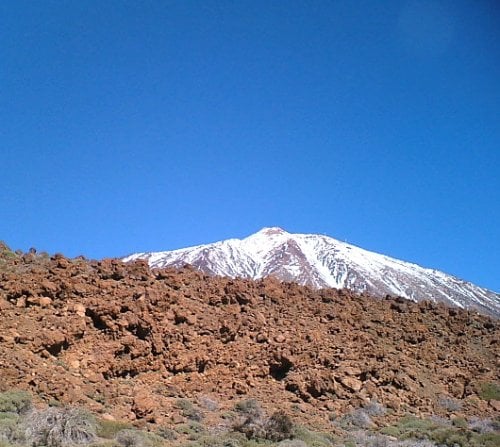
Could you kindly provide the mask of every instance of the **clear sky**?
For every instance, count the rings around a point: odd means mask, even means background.
[[[2,0],[0,8],[0,238],[13,248],[28,248],[96,258],[125,255],[137,251],[159,251],[248,235],[265,226],[280,226],[291,232],[323,233],[358,246],[450,273],[500,292],[500,6],[497,0],[350,1],[189,0],[167,1],[49,1]]]

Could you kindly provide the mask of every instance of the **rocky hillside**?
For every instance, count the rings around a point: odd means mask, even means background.
[[[382,297],[387,295],[400,296],[416,301],[427,300],[478,311],[482,313],[500,318],[500,295],[494,292],[442,272],[365,250],[323,235],[307,234],[293,234],[276,227],[264,229],[244,239],[231,239],[210,244],[163,252],[141,253],[128,256],[124,260],[146,259],[151,267],[177,267],[188,264],[207,274],[238,278],[259,279],[272,276],[284,281],[297,283],[317,288],[333,287],[338,289],[347,288],[356,292]]]
[[[329,418],[375,400],[392,410],[388,415],[449,413],[443,402],[454,402],[460,414],[487,417],[500,410],[500,402],[488,390],[498,390],[500,349],[499,321],[476,313],[427,302],[416,303],[402,299],[375,299],[345,290],[319,290],[271,279],[252,281],[208,276],[189,268],[151,270],[145,261],[126,263],[116,260],[89,261],[82,258],[68,259],[61,255],[15,254],[3,246],[0,261],[0,391],[13,388],[27,389],[49,402],[70,402],[123,419],[167,423],[173,418],[172,406],[177,398],[212,399],[222,408],[231,408],[236,400],[253,396],[266,407],[282,409],[299,419],[317,424],[328,424]]]

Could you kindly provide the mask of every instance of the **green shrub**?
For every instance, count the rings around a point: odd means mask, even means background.
[[[24,435],[22,429],[19,425],[19,416],[14,413],[0,413],[2,416],[0,419],[0,441],[7,443],[18,443],[24,441]]]
[[[265,422],[265,439],[271,440],[276,442],[281,441],[287,439],[291,439],[293,436],[293,429],[294,427],[291,419],[288,415],[281,411],[277,411]]]
[[[401,431],[395,426],[386,426],[388,427],[384,427],[379,431],[383,434],[393,437],[397,438],[401,437]]]
[[[117,433],[115,438],[119,445],[125,447],[145,447],[149,445],[148,441],[144,433],[134,429],[124,429]]]
[[[203,415],[200,410],[196,409],[191,401],[187,399],[179,399],[175,402],[175,406],[182,411],[182,415],[187,418],[193,421],[200,422],[203,420]]]
[[[485,433],[477,436],[477,441],[479,446],[488,447],[496,447],[500,446],[500,433]]]
[[[369,416],[373,416],[373,417],[386,415],[385,414],[387,413],[387,408],[376,400],[375,398],[363,406],[363,409],[365,413]]]
[[[0,393],[0,412],[8,412],[12,413],[21,414],[28,412],[32,406],[32,400],[31,396],[28,392],[20,390],[14,390]]]
[[[498,383],[490,382],[486,382],[479,385],[479,396],[483,399],[488,401],[493,400],[500,400],[500,386]]]
[[[333,418],[333,423],[343,429],[348,430],[365,429],[375,426],[372,420],[366,411],[361,408],[357,409],[338,418]]]
[[[411,438],[424,439],[430,439],[430,433],[438,427],[436,423],[428,419],[421,419],[414,416],[404,416],[398,423],[395,427],[399,433],[397,437],[405,439]],[[383,431],[387,434],[387,431]]]
[[[6,412],[4,413],[0,413],[0,423],[4,420],[16,420],[16,422],[19,418],[19,415],[13,412]]]
[[[115,438],[118,444],[123,447],[155,447],[163,445],[163,440],[158,436],[154,434],[143,431],[132,429],[124,429],[117,433],[116,438]]]
[[[202,424],[197,422],[193,421],[188,424],[184,424],[175,428],[178,433],[186,435],[190,440],[195,440],[201,437],[205,433],[205,429]]]
[[[486,433],[494,432],[496,431],[500,432],[500,421],[496,421],[488,418],[482,418],[474,417],[470,419],[469,428],[473,431],[481,434]]]
[[[276,412],[270,417],[266,417],[260,409],[250,408],[248,413],[244,413],[244,417],[234,424],[233,429],[238,432],[245,434],[248,439],[261,440],[268,440],[276,442],[286,439],[291,439],[294,435],[293,431],[294,427],[290,417],[281,411]]]
[[[452,425],[455,427],[463,429],[467,429],[468,428],[468,424],[465,418],[461,417],[458,417],[452,420]]]
[[[495,447],[500,446],[500,434],[495,429],[494,421],[486,420],[480,420],[472,421],[470,426],[464,418],[458,418],[453,420],[433,421],[426,419],[421,419],[411,416],[407,416],[402,419],[394,426],[386,427],[380,430],[381,433],[405,440],[404,443],[410,442],[411,446],[424,444],[442,447]]]
[[[447,396],[443,396],[439,398],[438,403],[441,407],[448,411],[454,412],[457,411],[461,410],[462,406],[462,404],[459,400],[451,398]]]
[[[182,398],[175,400],[175,407],[184,411],[186,410],[188,411],[193,409],[193,403],[188,399]]]
[[[207,396],[202,396],[198,398],[198,402],[201,407],[208,411],[215,411],[218,409],[219,405],[217,401]]]
[[[242,445],[242,447],[274,447],[277,445],[273,442],[265,439],[246,439]],[[227,446],[230,447],[232,446]]]
[[[248,441],[241,434],[229,432],[226,432],[215,435],[202,435],[197,438],[195,442],[190,444],[190,447],[248,447],[247,445]]]
[[[248,399],[237,402],[235,406],[235,410],[240,413],[248,416],[259,417],[263,415],[263,411],[258,401],[254,399]]]
[[[97,435],[102,438],[109,439],[114,439],[115,437],[120,431],[132,428],[132,425],[126,422],[120,421],[99,419],[97,426]]]
[[[39,446],[54,447],[69,447],[75,445],[92,443],[96,438],[96,431],[97,425],[93,416],[89,413],[83,410],[76,408],[64,408],[50,407],[44,410],[33,410],[24,420],[26,438],[33,447]]]
[[[235,405],[235,409],[240,415],[240,417],[235,419],[233,426],[233,429],[237,432],[243,433],[249,439],[265,439],[265,427],[266,419],[264,413],[259,404],[255,399],[248,399],[239,402]]]
[[[452,429],[446,428],[441,428],[434,431],[430,434],[429,439],[443,446],[454,447],[468,447],[471,445],[470,440],[470,436],[464,431],[460,431]]]
[[[294,439],[303,441],[308,447],[329,447],[335,444],[335,438],[330,433],[315,432],[301,426],[296,426],[294,430]]]
[[[156,430],[156,434],[162,438],[166,440],[172,441],[177,439],[177,433],[172,429],[168,427],[162,426],[161,426]]]

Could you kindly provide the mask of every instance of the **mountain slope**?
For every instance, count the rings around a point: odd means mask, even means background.
[[[244,239],[231,239],[210,244],[170,251],[134,254],[124,258],[125,262],[137,259],[147,260],[150,266],[159,268],[189,264],[208,274],[214,275],[255,279],[272,276],[284,281],[295,282],[315,288],[345,288],[382,297],[386,295],[397,295],[416,301],[427,300],[444,302],[449,305],[476,310],[482,313],[500,317],[500,295],[496,293],[436,270],[421,267],[417,265],[365,250],[323,235],[291,234],[279,228],[266,228]]]
[[[386,415],[388,422],[408,414],[450,417],[448,402],[454,406],[453,417],[490,419],[498,414],[499,403],[484,392],[485,387],[499,388],[500,321],[476,313],[432,303],[415,303],[399,298],[375,299],[345,290],[327,289],[317,290],[268,278],[256,281],[210,276],[191,269],[150,269],[145,261],[123,263],[114,259],[91,261],[81,258],[69,259],[60,254],[50,257],[33,253],[19,254],[3,250],[0,243],[0,390],[27,389],[45,401],[82,406],[92,411],[143,424],[149,422],[173,428],[172,424],[188,427],[190,415],[178,419],[180,398],[199,403],[208,398],[217,404],[221,417],[208,416],[203,422],[214,433],[226,424],[237,400],[256,398],[270,413],[279,410],[291,415],[299,423],[332,431],[332,420],[372,402],[391,409]]]

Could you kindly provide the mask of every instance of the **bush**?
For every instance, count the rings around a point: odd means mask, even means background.
[[[32,446],[63,447],[68,447],[77,444],[88,444],[94,441],[96,437],[96,431],[97,425],[92,415],[83,410],[75,408],[61,408],[51,407],[44,410],[33,410],[24,420],[26,438]]]
[[[293,424],[289,416],[283,412],[279,411],[274,413],[265,423],[265,439],[271,440],[275,442],[281,441],[287,439],[291,439],[293,436]]]
[[[384,416],[387,412],[387,410],[385,406],[381,404],[376,400],[375,399],[364,405],[363,409],[368,416],[374,416],[372,417],[380,416]]]
[[[132,429],[124,429],[117,433],[116,438],[115,438],[119,445],[125,447],[149,447],[151,444],[145,433]]]
[[[294,439],[303,441],[309,447],[329,447],[335,444],[335,438],[329,433],[317,432],[313,431],[301,426],[299,426],[294,428]]]
[[[251,403],[250,405],[240,406],[237,410],[243,413],[244,417],[237,422],[233,427],[234,430],[245,434],[248,439],[265,439],[277,442],[293,437],[293,424],[289,416],[280,411],[276,412],[270,417],[266,417],[260,406]]]
[[[333,422],[341,428],[346,430],[353,429],[363,429],[370,428],[374,426],[374,424],[370,417],[364,409],[359,408],[333,421]]]
[[[197,439],[205,433],[205,429],[202,424],[201,424],[197,422],[193,421],[188,424],[185,424],[180,426],[176,428],[177,432],[181,434],[187,435],[188,439],[192,440],[196,440]]]
[[[287,439],[280,441],[277,446],[280,447],[308,447],[308,446],[303,440],[297,439]]]
[[[175,400],[175,407],[184,411],[189,411],[193,409],[193,403],[188,399],[182,398]]]
[[[24,435],[21,428],[19,426],[19,418],[16,414],[12,413],[0,413],[2,416],[0,419],[0,442],[9,443],[19,443],[24,441]]]
[[[488,401],[493,400],[500,400],[500,385],[496,383],[492,382],[486,382],[479,385],[479,396],[483,399]]]
[[[7,412],[19,414],[23,414],[29,411],[32,407],[32,400],[31,396],[28,392],[19,390],[15,390],[11,391],[0,393],[0,412]]]
[[[130,429],[133,427],[129,423],[121,421],[109,420],[99,419],[97,427],[97,435],[102,438],[109,439],[114,439],[117,434],[121,431],[126,429]]]
[[[489,433],[493,432],[498,431],[500,432],[500,423],[489,419],[483,419],[475,417],[470,419],[469,428],[473,431],[481,434],[485,433]]]
[[[439,400],[438,402],[441,407],[448,411],[455,412],[461,410],[462,406],[461,402],[455,399],[446,396],[442,396]]]
[[[467,432],[454,430],[452,429],[442,428],[434,431],[430,434],[430,439],[435,442],[439,445],[450,447],[467,447],[471,446],[470,437]]]
[[[424,446],[453,447],[495,447],[500,445],[500,434],[494,431],[495,427],[490,427],[487,420],[480,420],[472,421],[468,427],[465,419],[460,418],[442,423],[425,419],[418,419],[412,416],[407,416],[402,419],[394,426],[383,428],[381,432],[398,438],[402,440],[394,444],[390,442],[389,447],[404,447]],[[479,430],[484,430],[484,433],[478,433]]]
[[[266,421],[264,415],[264,413],[259,404],[255,399],[248,399],[238,402],[235,406],[235,410],[242,416],[233,424],[233,429],[238,432],[245,434],[248,439],[265,439],[265,431],[264,426]]]
[[[162,438],[166,440],[172,441],[177,439],[177,435],[175,431],[169,427],[161,426],[156,430],[156,434]]]
[[[482,434],[477,437],[478,445],[486,447],[498,447],[500,444],[500,433],[484,433],[486,434]]]
[[[427,419],[420,419],[414,416],[404,416],[395,426],[382,429],[381,432],[386,434],[390,434],[388,430],[392,431],[396,437],[405,439],[412,438],[422,439],[429,438],[432,431],[439,427],[435,422]]]
[[[455,427],[463,429],[467,429],[468,428],[468,424],[465,418],[461,417],[459,417],[452,420],[452,425]]]
[[[203,435],[197,438],[194,443],[189,444],[190,447],[257,447],[252,442],[247,440],[244,436],[240,434],[232,433],[225,432],[225,433],[214,434],[210,435]],[[259,443],[259,447],[267,447],[263,444]]]
[[[395,444],[391,444],[388,438],[379,434],[374,434],[363,431],[357,431],[353,436],[352,442],[354,446],[373,447],[391,447]]]
[[[192,421],[199,422],[203,421],[203,415],[201,411],[195,408],[192,402],[187,399],[179,399],[174,403],[177,408],[182,410],[182,415]]]
[[[237,403],[235,406],[235,410],[240,413],[249,416],[256,417],[260,417],[263,415],[263,411],[258,401],[254,399],[247,399]]]
[[[219,405],[217,401],[207,396],[202,396],[198,398],[198,402],[201,407],[208,411],[215,411],[218,409]]]

